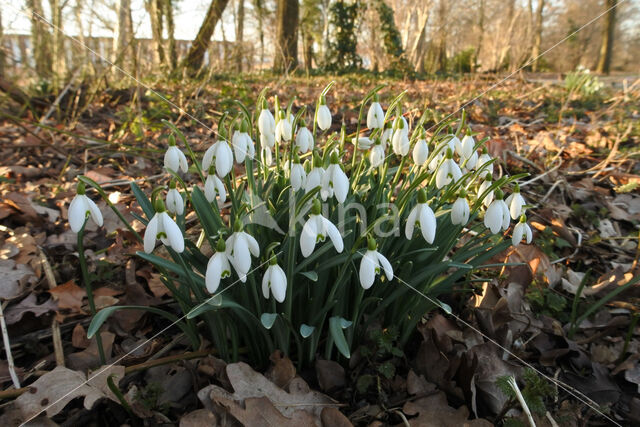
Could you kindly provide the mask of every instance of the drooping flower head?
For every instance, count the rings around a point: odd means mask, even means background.
[[[379,98],[377,92],[373,98],[374,100],[371,105],[368,111],[367,118],[367,127],[370,129],[382,129],[384,126],[384,119],[385,115],[383,110],[379,102]]]
[[[483,147],[483,151],[481,155],[479,156],[478,161],[476,166],[477,170],[481,170],[484,169],[488,174],[493,175],[493,163],[491,163],[492,158],[491,157],[488,153],[487,147]]]
[[[154,205],[155,213],[147,225],[144,236],[144,249],[146,253],[151,253],[155,247],[156,240],[160,240],[166,246],[170,247],[178,253],[184,252],[184,238],[180,229],[173,219],[169,216],[165,209],[165,206],[161,198],[156,198]]]
[[[435,238],[436,230],[436,219],[434,213],[427,202],[427,195],[424,189],[420,189],[418,192],[418,204],[413,208],[408,217],[405,229],[405,235],[407,239],[412,240],[415,225],[418,224],[423,237],[428,243],[432,244]]]
[[[291,184],[293,191],[297,191],[304,187],[307,179],[306,174],[304,168],[300,163],[299,155],[295,154],[291,165],[290,178]]]
[[[524,237],[527,244],[530,244],[532,240],[532,231],[530,227],[526,222],[526,217],[523,213],[520,218],[519,222],[514,226],[512,237],[512,244],[515,246],[519,245],[522,241]]]
[[[215,293],[219,286],[221,279],[230,277],[231,273],[231,269],[226,252],[226,245],[224,240],[221,238],[217,241],[216,251],[208,261],[205,277],[206,288],[209,293]]]
[[[499,188],[494,191],[495,199],[491,203],[485,212],[484,223],[487,228],[490,229],[493,234],[498,234],[501,230],[505,230],[509,228],[510,220],[510,214],[507,205],[503,200],[504,194]]]
[[[207,149],[203,157],[202,166],[203,170],[209,170],[211,165],[215,165],[215,171],[220,178],[224,178],[231,170],[233,166],[233,155],[232,150],[227,141],[223,139],[220,139]]]
[[[260,142],[263,147],[265,146],[270,148],[274,146],[276,133],[275,134],[276,125],[274,117],[268,108],[267,102],[263,99],[262,105],[262,109],[258,119],[258,128],[260,135]]]
[[[428,158],[429,154],[429,148],[425,138],[424,129],[420,129],[420,135],[415,145],[412,153],[414,162],[417,166],[421,166],[425,164]]]
[[[386,157],[386,149],[385,145],[380,138],[376,137],[370,151],[369,155],[369,159],[372,167],[377,167],[383,164]]]
[[[326,172],[322,165],[323,165],[322,160],[315,151],[313,154],[313,166],[306,178],[305,187],[305,193],[311,191],[317,187],[322,187],[323,177]]]
[[[169,186],[169,190],[166,196],[166,207],[168,211],[174,214],[178,215],[182,215],[184,212],[184,201],[180,193],[177,189],[175,180],[171,179]]]
[[[341,253],[344,248],[344,244],[339,231],[336,226],[327,219],[321,215],[321,206],[318,199],[314,199],[311,210],[311,214],[303,227],[300,238],[300,244],[302,255],[306,258],[312,254],[318,242],[324,242],[328,235],[337,252]]]
[[[322,176],[321,193],[323,200],[335,196],[339,203],[344,203],[349,189],[349,181],[347,176],[342,169],[336,152],[332,152],[330,159],[330,164],[326,171]]]
[[[262,292],[265,299],[269,298],[270,289],[276,301],[281,303],[285,300],[287,288],[287,280],[286,275],[282,268],[277,263],[277,259],[272,251],[268,267],[263,277],[262,284]]]
[[[218,205],[221,206],[226,200],[226,190],[222,181],[214,172],[215,169],[213,165],[211,165],[208,172],[209,172],[205,181],[204,189],[204,193],[205,197],[209,203],[213,203],[218,197]]]
[[[285,114],[284,110],[279,112],[279,119],[276,125],[276,129],[275,133],[276,137],[276,142],[280,143],[283,141],[290,141],[292,137],[293,129],[293,117],[289,114]]]
[[[369,237],[368,240],[368,249],[363,256],[360,264],[359,277],[361,286],[365,289],[369,289],[375,281],[375,277],[381,273],[382,268],[386,277],[389,281],[393,279],[393,269],[388,259],[377,251],[377,244],[373,238]]]
[[[244,227],[242,222],[238,217],[234,224],[234,231],[230,237],[226,240],[226,251],[227,257],[241,280],[244,283],[251,266],[251,255],[258,257],[260,253],[259,245],[255,238],[243,230]]]
[[[472,170],[476,167],[478,160],[478,156],[477,151],[475,148],[475,141],[472,135],[466,135],[462,140],[459,146],[460,148],[458,153],[460,157],[460,164],[468,170]]]
[[[489,207],[492,202],[494,198],[494,190],[489,190],[491,187],[493,178],[491,174],[487,173],[484,180],[480,185],[477,191],[477,198],[483,197],[482,202],[485,207]]]
[[[328,130],[331,126],[332,120],[331,112],[326,104],[326,99],[323,94],[320,98],[320,104],[318,110],[316,114],[317,123],[319,128],[324,131]]]
[[[452,224],[456,225],[460,225],[464,226],[468,223],[470,214],[470,208],[468,202],[466,198],[466,192],[463,190],[461,190],[458,197],[452,206],[451,211],[451,220]]]
[[[408,154],[410,146],[408,125],[405,119],[401,116],[400,120],[396,119],[394,123],[394,131],[392,139],[392,147],[393,151],[396,155],[405,156]]]
[[[184,154],[176,145],[175,137],[171,134],[168,141],[169,145],[164,157],[164,164],[165,168],[172,171],[176,173],[180,170],[185,174],[188,170],[188,165],[186,157]]]
[[[248,133],[248,125],[247,121],[243,119],[240,125],[240,128],[235,131],[232,138],[232,144],[234,149],[235,159],[236,163],[243,163],[247,159],[253,159],[255,155],[255,149],[254,144]]]
[[[452,182],[456,182],[462,177],[462,173],[459,166],[453,159],[453,155],[452,151],[449,147],[446,154],[446,158],[443,162],[438,169],[436,176],[436,187],[440,189]]]
[[[88,197],[85,193],[86,191],[84,182],[80,181],[77,186],[77,190],[76,195],[69,205],[68,212],[68,218],[70,227],[73,232],[78,233],[84,225],[87,218],[91,218],[99,227],[103,225],[103,217],[95,202]]]
[[[520,193],[520,186],[516,183],[513,193],[507,197],[506,202],[510,212],[511,218],[515,220],[519,218],[525,211],[526,201]]]
[[[305,153],[313,149],[314,145],[314,139],[312,134],[309,130],[305,125],[303,120],[300,125],[301,126],[298,131],[296,137],[295,144],[298,149],[300,153]]]

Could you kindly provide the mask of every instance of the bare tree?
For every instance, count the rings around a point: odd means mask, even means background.
[[[299,12],[299,7],[298,0],[278,0],[276,12],[276,48],[274,62],[274,70],[279,71],[287,71],[293,68],[297,65],[298,32]]]
[[[243,57],[244,27],[245,13],[244,0],[238,0],[237,11],[235,16],[236,20],[236,30],[235,53],[236,69],[238,72],[242,72],[243,66],[242,67]]]
[[[175,69],[177,65],[177,55],[175,37],[174,35],[175,31],[175,27],[173,11],[173,6],[171,0],[161,0],[162,10],[162,14],[166,23],[167,33],[167,43],[166,50],[168,58],[168,63],[171,70]]]
[[[0,79],[4,77],[5,71],[5,57],[4,36],[2,22],[2,10],[0,10]]]
[[[116,26],[116,30],[114,35],[112,57],[112,62],[120,66],[126,61],[132,64],[135,63],[135,50],[133,46],[134,39],[131,12],[131,0],[119,0],[117,7],[117,13],[118,21]]]
[[[596,70],[597,72],[602,73],[609,74],[610,70],[613,53],[614,38],[616,22],[616,12],[617,0],[607,0],[604,2],[605,6],[605,10],[608,10],[605,17],[604,25],[602,31],[602,42],[599,54],[599,58]]]
[[[161,64],[165,62],[165,57],[163,45],[163,25],[161,0],[146,0],[145,6],[150,17],[153,49],[152,54],[154,64]]]
[[[212,0],[212,1],[199,31],[191,47],[182,63],[182,66],[192,71],[197,71],[202,65],[205,53],[208,47],[216,25],[220,19],[224,10],[228,4],[228,0]]]
[[[544,8],[545,0],[538,0],[538,5],[537,5],[535,22],[534,31],[534,39],[532,48],[531,57],[533,61],[532,66],[532,71],[537,73],[539,66],[539,60],[542,38],[543,12]]]
[[[258,22],[258,33],[260,48],[260,67],[264,63],[265,55],[265,42],[264,23],[265,19],[266,11],[264,4],[264,0],[253,0],[253,5],[255,12],[256,18]]]
[[[40,77],[50,77],[52,70],[51,43],[51,35],[47,26],[42,20],[44,14],[41,0],[27,0],[26,4],[32,14],[31,23],[32,54],[35,64],[36,74]]]
[[[485,24],[484,26],[485,18],[485,0],[479,0],[478,21],[478,30],[477,43],[475,49],[473,61],[473,71],[477,70],[478,66],[478,58],[483,45],[484,36],[485,30]]]

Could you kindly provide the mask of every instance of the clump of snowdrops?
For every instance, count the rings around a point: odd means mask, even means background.
[[[197,349],[208,339],[224,359],[236,360],[242,348],[254,363],[264,363],[275,349],[281,349],[301,365],[312,362],[319,353],[326,359],[349,358],[369,326],[395,326],[400,332],[400,343],[404,345],[425,313],[435,308],[451,309],[438,298],[457,289],[469,289],[470,281],[487,270],[489,259],[509,246],[531,241],[531,232],[525,218],[526,203],[516,182],[522,176],[499,176],[485,147],[486,139],[476,140],[463,116],[458,120],[444,121],[428,134],[424,126],[428,110],[414,123],[403,114],[403,93],[388,101],[386,112],[380,103],[377,86],[361,101],[355,133],[347,135],[344,124],[337,133],[327,96],[331,83],[319,95],[314,111],[295,107],[292,100],[285,109],[276,96],[272,105],[263,90],[253,110],[238,102],[238,110],[225,113],[204,155],[194,153],[182,133],[170,123],[164,167],[167,173],[167,185],[155,188],[149,198],[134,182],[130,186],[145,215],[136,218],[147,227],[142,238],[127,224],[145,246],[137,255],[155,265],[181,312],[145,307],[109,307],[96,313],[88,333],[93,336],[111,313],[124,309],[145,309],[174,322]],[[115,210],[98,184],[81,175],[78,195],[69,208],[69,221],[73,231],[82,231],[87,218],[102,223],[101,213],[84,193],[85,184],[92,185]]]

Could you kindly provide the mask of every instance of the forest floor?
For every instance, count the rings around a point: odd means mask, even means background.
[[[85,174],[112,192],[111,201],[142,231],[130,213],[140,212],[127,184],[132,180],[149,190],[159,176],[163,147],[158,138],[165,130],[160,119],[170,120],[184,132],[196,152],[202,153],[215,139],[198,121],[214,128],[221,113],[234,105],[234,98],[251,105],[265,85],[284,102],[291,100],[312,110],[316,98],[330,77],[272,79],[251,76],[215,76],[207,82],[152,82],[156,94],[142,87],[96,88],[68,87],[52,109],[56,96],[40,96],[30,109],[7,99],[0,114],[0,295],[17,374],[23,388],[14,390],[6,359],[0,360],[2,420],[9,425],[37,413],[71,389],[75,391],[47,410],[46,417],[62,425],[128,423],[132,425],[173,423],[187,426],[218,423],[300,425],[301,420],[313,420],[324,425],[489,425],[502,422],[527,425],[516,400],[502,392],[496,378],[523,371],[524,362],[565,386],[527,372],[525,393],[538,425],[640,424],[640,284],[630,282],[640,274],[640,79],[619,78],[593,94],[567,89],[562,80],[517,76],[494,87],[501,80],[495,76],[425,81],[384,80],[356,75],[338,77],[329,102],[339,108],[333,121],[354,129],[361,98],[379,82],[388,84],[380,93],[383,100],[406,89],[405,111],[414,116],[428,108],[427,127],[464,106],[474,132],[489,138],[488,149],[507,173],[529,172],[522,190],[531,205],[528,216],[534,232],[534,243],[510,249],[499,261],[525,264],[503,268],[472,297],[453,295],[448,301],[459,318],[438,311],[429,314],[402,358],[396,376],[387,381],[378,374],[378,387],[361,390],[354,370],[322,360],[311,370],[297,373],[289,359],[274,353],[270,369],[260,373],[243,363],[226,364],[207,349],[188,353],[173,328],[147,342],[162,322],[140,311],[124,311],[108,322],[108,331],[102,334],[109,360],[119,361],[108,371],[119,380],[120,397],[108,386],[107,375],[88,386],[83,384],[89,370],[100,366],[95,340],[86,339],[90,317],[79,269],[75,234],[67,226],[67,207],[75,193],[76,175]],[[167,306],[171,301],[155,270],[148,264],[130,255],[141,248],[101,200],[105,227],[88,226],[85,245],[98,308],[120,305]],[[518,361],[496,346],[496,342],[518,356]],[[144,342],[134,353],[118,359]]]

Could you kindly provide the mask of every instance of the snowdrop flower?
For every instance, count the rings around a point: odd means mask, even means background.
[[[392,138],[393,134],[393,129],[390,123],[388,122],[386,123],[385,124],[385,128],[380,139],[382,143],[386,148],[386,144],[391,143]]]
[[[169,185],[169,190],[166,197],[166,206],[168,211],[174,214],[178,215],[182,215],[184,212],[184,201],[179,191],[177,190],[175,181],[172,179]]]
[[[231,170],[233,166],[233,155],[232,150],[227,141],[223,140],[219,140],[212,145],[212,146],[208,148],[203,157],[202,166],[202,170],[209,170],[211,165],[214,164],[216,173],[220,178],[224,178]]]
[[[474,138],[470,135],[466,135],[462,140],[460,144],[460,163],[468,170],[474,169],[478,161],[478,157],[477,150],[475,150],[475,142]]]
[[[414,147],[413,152],[413,159],[415,164],[421,166],[425,164],[428,158],[429,154],[429,150],[428,145],[424,137],[424,132],[422,131],[421,135]]]
[[[303,166],[300,164],[300,160],[296,153],[294,156],[293,162],[291,166],[290,177],[291,184],[293,191],[297,191],[305,186],[306,178],[306,173]]]
[[[452,155],[452,151],[448,149],[446,157],[447,157],[442,164],[438,169],[436,176],[436,187],[440,189],[452,182],[456,182],[462,177],[462,173],[457,163],[453,160]]]
[[[309,257],[313,252],[318,242],[324,242],[328,235],[335,248],[338,253],[342,252],[344,248],[342,237],[336,226],[320,214],[321,210],[321,206],[318,199],[314,199],[310,215],[303,227],[300,238],[300,246],[302,254],[305,258]]]
[[[305,153],[313,149],[314,145],[314,141],[313,136],[307,127],[302,122],[302,127],[298,131],[296,137],[295,144],[298,149],[301,153]]]
[[[516,184],[513,193],[507,197],[506,202],[510,212],[511,218],[515,220],[520,217],[522,213],[526,210],[524,207],[526,203],[525,199],[521,196],[520,192],[520,188],[518,184]]]
[[[204,190],[205,197],[209,203],[213,203],[218,196],[218,206],[222,205],[226,200],[226,192],[224,184],[220,178],[214,174],[214,168],[215,167],[211,166],[208,175],[205,181]]]
[[[487,174],[493,175],[493,163],[488,163],[492,160],[490,155],[489,155],[487,150],[486,147],[483,149],[483,153],[479,156],[477,163],[477,170],[482,170],[484,167],[484,172],[485,170]]]
[[[360,265],[359,274],[360,284],[365,289],[369,289],[375,281],[375,276],[380,274],[382,268],[386,277],[389,281],[393,279],[393,269],[386,257],[385,257],[377,251],[377,244],[373,238],[368,238],[368,249],[363,256]]]
[[[376,93],[374,96],[374,101],[371,105],[368,111],[367,118],[367,127],[370,129],[382,129],[384,126],[384,112],[378,100],[378,96]]]
[[[164,204],[161,199],[157,199],[154,207],[156,212],[147,225],[143,240],[144,244],[144,252],[151,253],[155,247],[156,240],[161,240],[163,244],[170,247],[178,253],[184,252],[184,238],[180,229],[173,219],[166,213]]]
[[[449,149],[453,153],[456,148],[456,144],[455,140],[459,142],[458,138],[453,135],[448,135],[446,141],[441,141],[436,147],[434,151],[437,153],[433,158],[429,164],[428,167],[431,172],[436,171]]]
[[[385,144],[383,144],[379,138],[376,138],[373,146],[369,154],[369,159],[372,167],[377,167],[383,164],[386,157],[385,150]]]
[[[447,142],[448,147],[455,151],[458,155],[462,157],[462,143],[456,135],[452,134],[447,136],[451,137],[450,138]]]
[[[226,252],[226,245],[223,239],[220,238],[217,244],[216,251],[208,262],[205,277],[206,288],[209,293],[215,293],[219,286],[221,279],[230,277],[231,273],[231,269]]]
[[[248,158],[253,160],[255,153],[255,148],[252,140],[248,133],[248,124],[244,119],[241,124],[240,129],[235,131],[232,138],[232,144],[234,149],[235,159],[236,163],[240,163],[244,162]]]
[[[175,139],[172,134],[169,138],[169,146],[165,154],[164,159],[164,164],[165,168],[172,171],[177,173],[180,169],[184,173],[186,173],[188,169],[188,165],[187,160],[184,154],[176,145]]]
[[[317,118],[317,124],[321,130],[325,131],[331,127],[332,118],[331,113],[326,103],[326,99],[324,95],[320,99],[320,105],[318,109],[316,114]]]
[[[103,226],[103,217],[95,202],[85,195],[85,185],[81,180],[77,187],[77,194],[71,202],[68,209],[68,219],[71,230],[76,233],[80,231],[84,225],[88,216],[99,226]]]
[[[272,149],[267,146],[263,145],[261,149],[261,155],[262,163],[267,166],[271,166],[273,162],[273,156],[271,150]]]
[[[423,237],[428,243],[432,244],[434,240],[436,232],[436,219],[434,213],[427,203],[427,196],[424,189],[420,189],[418,193],[418,204],[413,208],[408,217],[405,229],[405,235],[407,239],[411,240],[414,232],[415,225],[418,224]]]
[[[339,203],[344,203],[349,189],[349,181],[347,176],[340,166],[337,153],[333,152],[331,155],[330,164],[325,173],[323,174],[321,186],[321,193],[323,200],[335,196]]]
[[[374,142],[374,140],[373,140],[368,137],[359,137],[357,140],[358,149],[364,150],[368,150],[369,149],[373,146]]]
[[[494,234],[498,233],[502,230],[508,229],[510,221],[510,214],[507,205],[503,199],[503,193],[499,189],[495,191],[495,200],[490,204],[485,213],[484,222],[485,226]]]
[[[520,244],[523,238],[526,238],[526,243],[530,244],[532,240],[532,232],[530,226],[526,222],[526,217],[524,214],[520,217],[520,221],[514,226],[512,237],[512,242],[515,247]]]
[[[314,152],[313,161],[313,167],[307,176],[304,187],[305,187],[305,193],[307,193],[318,187],[322,185],[323,177],[325,173],[325,170],[322,166],[322,161],[318,155]]]
[[[266,100],[263,100],[262,110],[259,116],[258,121],[258,128],[260,135],[260,141],[262,146],[273,147],[275,143],[275,131],[276,127],[275,118],[268,109],[267,106]]]
[[[395,130],[393,134],[392,140],[392,144],[393,152],[398,155],[406,156],[409,150],[410,146],[410,142],[408,136],[408,124],[407,126],[406,121],[403,116],[401,120],[396,120]]]
[[[492,175],[488,173],[487,174],[484,181],[480,185],[477,192],[477,197],[480,197],[484,193],[491,187],[492,183]],[[487,194],[482,201],[485,207],[489,207],[492,202],[494,198],[494,191],[492,190],[487,193]]]
[[[272,253],[269,265],[263,277],[262,284],[262,292],[265,299],[269,299],[269,292],[270,288],[276,301],[282,303],[285,299],[287,288],[287,279],[284,271],[277,263],[277,259]]]
[[[468,203],[466,199],[466,193],[463,191],[461,191],[459,196],[456,200],[452,206],[451,211],[451,220],[452,224],[457,225],[461,225],[463,226],[467,224],[469,219],[470,213],[470,208]]]
[[[226,254],[229,261],[235,270],[242,282],[245,282],[251,266],[251,255],[258,257],[260,253],[259,245],[254,237],[243,231],[243,225],[241,219],[236,219],[234,226],[234,232],[226,241]]]
[[[293,120],[290,114],[285,116],[284,111],[281,111],[279,120],[276,125],[275,134],[276,140],[279,144],[283,141],[290,141],[292,136]]]

